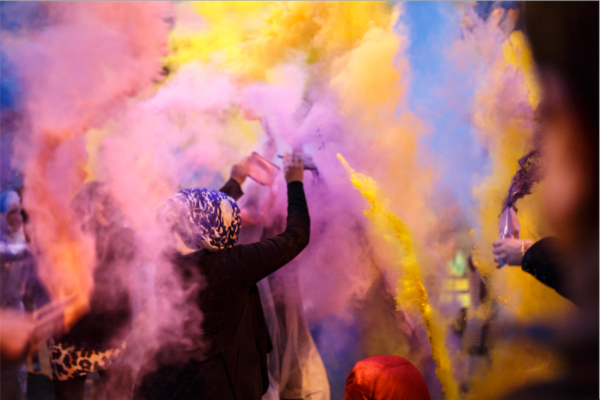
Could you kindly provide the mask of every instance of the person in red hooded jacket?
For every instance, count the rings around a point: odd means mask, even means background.
[[[381,355],[367,358],[356,363],[348,376],[345,387],[345,400],[430,400],[430,395],[424,379],[416,367],[407,360],[401,357],[392,355]]]

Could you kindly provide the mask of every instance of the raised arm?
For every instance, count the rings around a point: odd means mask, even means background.
[[[224,186],[219,189],[220,192],[224,193],[232,198],[236,201],[243,195],[243,190],[242,192],[241,185],[245,180],[248,174],[247,157],[240,162],[232,167],[231,172],[230,179],[226,182]]]
[[[288,184],[288,212],[286,230],[273,238],[256,243],[234,247],[235,255],[239,260],[243,274],[248,285],[254,284],[285,265],[298,255],[309,244],[310,232],[310,220],[302,182],[295,181]]]
[[[231,178],[225,183],[225,185],[218,190],[232,198],[236,201],[243,195],[243,190],[242,192],[241,186],[235,179]]]
[[[308,245],[310,236],[310,219],[303,184],[303,166],[301,160],[289,156],[284,161],[284,169],[287,183],[288,211],[286,230],[273,238],[256,243],[234,247],[231,255],[237,259],[237,263],[247,285],[253,285],[289,262],[294,258]]]

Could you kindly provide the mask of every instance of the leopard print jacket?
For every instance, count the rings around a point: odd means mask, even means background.
[[[110,365],[117,364],[122,360],[126,345],[125,341],[120,347],[101,351],[88,349],[78,348],[74,346],[67,346],[61,343],[56,343],[51,340],[49,344],[50,356],[50,363],[52,367],[53,375],[53,379],[58,380],[67,380],[83,376],[87,374],[108,368]]]

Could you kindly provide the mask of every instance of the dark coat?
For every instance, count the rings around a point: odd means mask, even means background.
[[[298,255],[309,244],[310,220],[302,182],[293,182],[288,185],[288,210],[287,225],[284,232],[270,239],[256,243],[236,246],[214,252],[200,251],[185,256],[172,252],[167,256],[181,275],[181,281],[188,285],[199,282],[202,288],[197,292],[195,301],[202,314],[201,330],[189,329],[188,342],[198,343],[198,347],[184,350],[176,345],[164,345],[155,358],[159,368],[152,372],[142,371],[134,399],[259,399],[268,388],[267,354],[272,348],[256,283],[285,265]],[[231,181],[220,190],[230,195],[232,187],[237,185]],[[233,197],[239,197],[241,190]]]
[[[548,237],[540,240],[533,244],[525,253],[522,260],[522,270],[532,275],[538,280],[551,288],[564,297],[572,301],[573,299],[569,292],[563,276],[562,277],[563,270],[561,266],[561,261],[557,250],[558,246],[556,238]]]
[[[542,282],[551,287],[578,306],[579,310],[563,318],[563,323],[552,327],[537,327],[528,332],[528,338],[537,344],[544,346],[558,356],[563,364],[562,373],[546,382],[534,383],[507,394],[501,399],[508,400],[599,399],[598,379],[600,375],[598,359],[599,347],[598,279],[599,259],[598,240],[593,241],[590,245],[562,257],[558,256],[556,242],[549,239],[543,239],[531,247],[523,259],[523,269],[531,273]]]

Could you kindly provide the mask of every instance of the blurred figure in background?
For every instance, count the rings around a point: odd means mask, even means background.
[[[51,343],[50,353],[56,400],[82,400],[84,396],[85,380],[89,373],[98,372],[103,391],[109,400],[130,399],[133,386],[132,370],[121,361],[127,346],[124,340],[131,328],[132,310],[131,298],[128,287],[130,265],[135,255],[135,240],[133,231],[125,226],[116,203],[104,185],[98,182],[88,182],[73,199],[72,205],[76,218],[81,222],[82,230],[95,238],[97,266],[94,270],[94,289],[90,298],[90,311],[77,322],[66,335]]]
[[[28,244],[30,250],[34,257],[38,257],[39,255],[31,241],[31,235],[30,231],[31,227],[29,215],[25,209],[23,208],[22,201],[24,193],[24,176],[21,170],[16,170],[7,184],[7,190],[15,191],[21,199],[21,211],[23,223],[23,231],[25,239]],[[41,348],[34,350],[30,355],[34,374],[41,372],[40,352],[43,349]],[[44,350],[48,350],[45,347],[44,345]]]
[[[20,197],[15,191],[5,191],[0,196],[0,309],[14,311],[10,315],[2,314],[17,321],[20,315],[24,317],[26,311],[31,312],[48,301],[48,296],[38,277],[34,258],[28,247],[23,230],[23,216],[21,212]],[[0,372],[0,393],[1,399],[25,399],[27,384],[27,373],[24,360],[13,363],[3,363]],[[22,328],[28,326],[33,329],[24,319],[20,323]],[[28,340],[29,335],[23,333],[24,341]],[[19,349],[19,354],[27,349]]]
[[[580,309],[562,324],[553,343],[565,360],[565,374],[550,382],[528,387],[509,395],[506,399],[597,399],[599,374],[598,362],[599,322],[599,237],[598,233],[599,175],[598,149],[599,143],[599,72],[599,2],[527,2],[524,7],[525,32],[530,41],[543,91],[542,116],[543,141],[542,153],[545,160],[545,187],[544,198],[546,215],[557,236],[556,250],[560,261],[558,265],[565,291]]]

